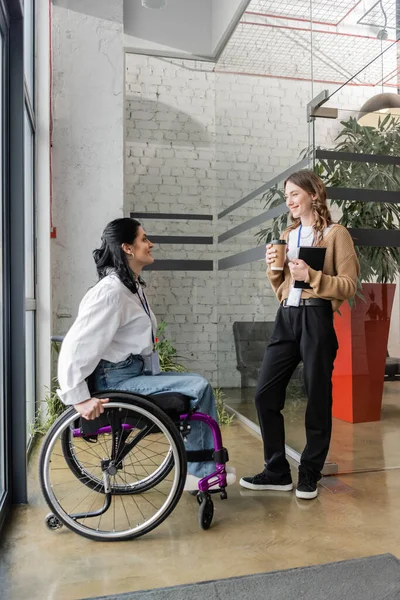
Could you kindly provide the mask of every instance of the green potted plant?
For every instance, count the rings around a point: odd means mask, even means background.
[[[333,416],[351,422],[375,421],[380,418],[387,346],[396,279],[400,273],[400,248],[389,247],[355,246],[361,266],[360,282],[362,300],[358,298],[351,308],[347,302],[341,309],[340,315],[335,315],[335,327],[340,347],[336,361],[333,380],[334,394]],[[314,169],[328,187],[361,188],[400,192],[400,165],[345,161],[336,159],[319,159],[316,163]],[[388,115],[374,128],[361,126],[354,117],[341,122],[341,129],[336,139],[335,152],[400,156],[400,122]],[[337,222],[352,229],[398,230],[400,221],[400,209],[397,204],[340,200],[334,199],[329,203],[340,210],[340,217]],[[287,225],[287,213],[274,219],[271,225],[258,233],[259,241],[267,242]],[[276,186],[264,195],[263,200],[266,208],[270,209],[284,201],[283,191]]]

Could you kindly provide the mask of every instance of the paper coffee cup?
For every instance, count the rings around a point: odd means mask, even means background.
[[[283,240],[279,239],[280,240],[273,240],[269,243],[276,249],[277,255],[273,263],[270,264],[270,270],[283,270],[286,259],[286,252],[287,242]]]

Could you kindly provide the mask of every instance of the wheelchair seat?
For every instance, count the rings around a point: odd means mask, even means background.
[[[176,392],[167,391],[152,395],[135,394],[135,396],[151,402],[161,410],[175,423],[179,423],[181,415],[190,413],[190,404],[191,398],[183,394]],[[89,436],[93,435],[101,427],[109,425],[108,418],[104,413],[97,418],[92,420],[87,420],[79,417],[76,419],[75,426],[81,429],[82,433]],[[100,392],[104,397],[109,392]],[[146,422],[142,419],[138,419],[144,424]],[[91,390],[92,394],[97,395],[97,393]],[[136,426],[141,423],[135,423]],[[114,394],[118,394],[117,390]]]
[[[150,395],[138,392],[132,390],[132,393],[136,396],[140,397],[153,403],[166,413],[173,419],[176,417],[190,412],[190,405],[191,397],[178,392],[166,391]],[[96,390],[92,374],[86,379],[91,395],[95,395],[98,393],[104,394],[104,391]]]
[[[175,392],[170,392],[166,391],[161,393],[152,395],[146,397],[155,403],[159,408],[168,414],[180,415],[185,414],[190,412],[190,402],[191,398],[183,394]]]

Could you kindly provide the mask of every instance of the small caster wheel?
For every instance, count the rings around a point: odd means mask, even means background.
[[[54,514],[50,513],[46,516],[45,521],[45,523],[48,528],[53,531],[60,529],[63,525],[61,521],[54,515]]]
[[[221,500],[223,500],[227,499],[228,496],[226,490],[224,489],[220,492],[220,496]]]
[[[197,497],[199,504],[198,521],[201,529],[205,530],[209,529],[212,522],[214,511],[214,507],[213,502],[210,495],[209,494],[200,496]]]
[[[204,498],[204,497],[203,493],[199,491],[199,492],[196,493],[196,499],[198,503],[199,507],[201,505]]]

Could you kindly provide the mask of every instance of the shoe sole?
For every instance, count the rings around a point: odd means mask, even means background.
[[[268,491],[281,491],[288,492],[293,490],[293,484],[281,485],[256,485],[248,482],[241,479],[239,483],[243,487],[247,489],[253,490]]]
[[[316,498],[318,494],[318,490],[312,491],[314,492],[304,492],[297,490],[296,491],[296,497],[301,499],[305,499],[309,500],[314,499]]]

